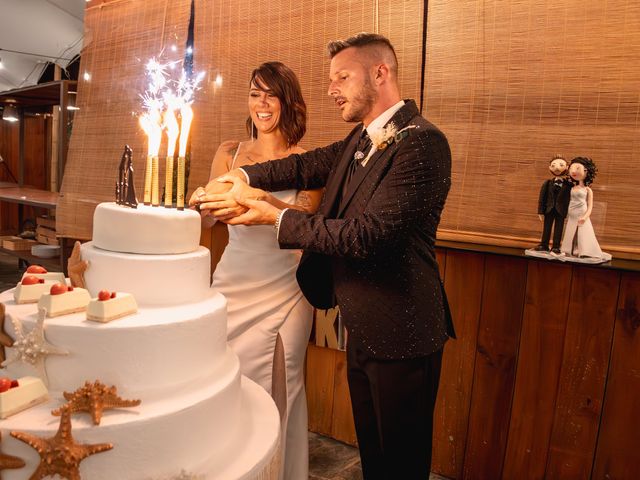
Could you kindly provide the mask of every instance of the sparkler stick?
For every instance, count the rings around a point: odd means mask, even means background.
[[[177,171],[177,192],[176,196],[177,203],[177,207],[180,211],[184,209],[184,196],[185,170],[187,143],[192,120],[193,118],[193,112],[189,104],[181,106],[181,128],[179,144],[178,173]]]

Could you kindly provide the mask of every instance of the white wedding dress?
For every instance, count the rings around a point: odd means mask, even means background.
[[[578,257],[588,257],[600,259],[606,261],[611,259],[611,255],[602,251],[596,238],[592,224],[589,218],[580,226],[577,221],[587,212],[587,188],[576,187],[574,186],[571,191],[571,195],[568,212],[567,221],[563,236],[561,247],[561,251],[566,255]]]
[[[273,396],[280,410],[282,423],[282,436],[281,443],[284,457],[281,478],[288,480],[308,479],[308,431],[306,398],[304,384],[304,361],[312,324],[312,308],[300,291],[295,274],[301,254],[299,250],[280,250],[273,226],[229,226],[229,242],[214,272],[212,286],[226,297],[228,304],[228,343],[240,359],[241,373],[260,385]],[[282,201],[291,204],[295,203],[296,191],[288,190],[272,194]],[[274,367],[277,342],[279,355]]]

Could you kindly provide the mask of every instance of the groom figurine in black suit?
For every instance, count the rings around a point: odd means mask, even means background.
[[[572,184],[567,177],[568,169],[566,159],[560,155],[555,155],[551,160],[549,164],[549,171],[553,174],[554,178],[545,181],[542,185],[539,196],[538,209],[538,214],[541,221],[543,221],[543,232],[540,244],[534,250],[548,252],[552,227],[554,232],[553,237],[553,247],[551,251],[553,254],[560,255],[560,247],[565,218],[567,217]]]
[[[345,121],[357,124],[347,137],[328,146],[279,160],[243,167],[217,180],[233,182],[232,194],[240,207],[229,207],[229,196],[218,194],[221,184],[213,180],[194,202],[231,224],[274,224],[280,247],[305,250],[296,275],[303,292],[314,306],[323,310],[338,305],[348,332],[347,348],[348,378],[364,479],[428,479],[430,469],[434,405],[439,383],[443,345],[454,332],[434,250],[437,228],[450,186],[451,155],[445,135],[420,115],[414,100],[401,100],[398,84],[398,67],[395,52],[387,37],[362,33],[343,41],[331,42],[328,47],[331,60],[329,93]],[[269,191],[290,189],[307,190],[327,187],[317,214],[288,209],[282,211],[271,204],[242,196],[247,184]]]

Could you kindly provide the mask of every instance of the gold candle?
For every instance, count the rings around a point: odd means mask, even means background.
[[[159,160],[157,154],[152,157],[151,189],[151,204],[154,206],[159,206],[159,171],[159,166],[158,164]]]
[[[177,207],[180,211],[184,209],[184,198],[185,194],[184,190],[185,182],[186,153],[189,133],[193,116],[193,112],[190,105],[183,105],[181,108],[181,127],[179,143],[179,153],[177,179]]]
[[[161,138],[160,113],[156,110],[152,110],[151,112],[143,114],[140,118],[139,123],[147,135],[148,139],[148,145],[147,160],[145,172],[144,195],[144,205],[152,204],[157,206],[159,204],[158,197],[158,154]]]
[[[151,194],[152,172],[152,156],[148,155],[146,158],[146,164],[144,182],[144,195],[143,202],[146,206],[151,204]]]
[[[164,118],[164,122],[167,129],[168,143],[165,174],[165,207],[170,208],[172,207],[173,199],[173,181],[174,159],[175,147],[179,134],[179,126],[176,117],[172,108],[169,108],[165,113]]]
[[[185,157],[179,156],[178,160],[177,171],[176,201],[178,211],[179,210],[184,210],[184,196],[185,170],[185,166],[186,162]]]

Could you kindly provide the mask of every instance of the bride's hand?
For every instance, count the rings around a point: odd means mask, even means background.
[[[226,193],[211,193],[207,192],[200,200],[200,206],[201,210],[211,210],[212,215],[219,220],[229,219],[247,212],[247,208],[241,204],[248,199],[257,200],[265,199],[268,195],[262,190],[251,187],[241,180],[233,176],[223,176],[214,180],[231,186]]]
[[[580,225],[580,226],[584,224],[586,220],[586,218],[584,217],[580,217],[578,221],[578,225]]]

